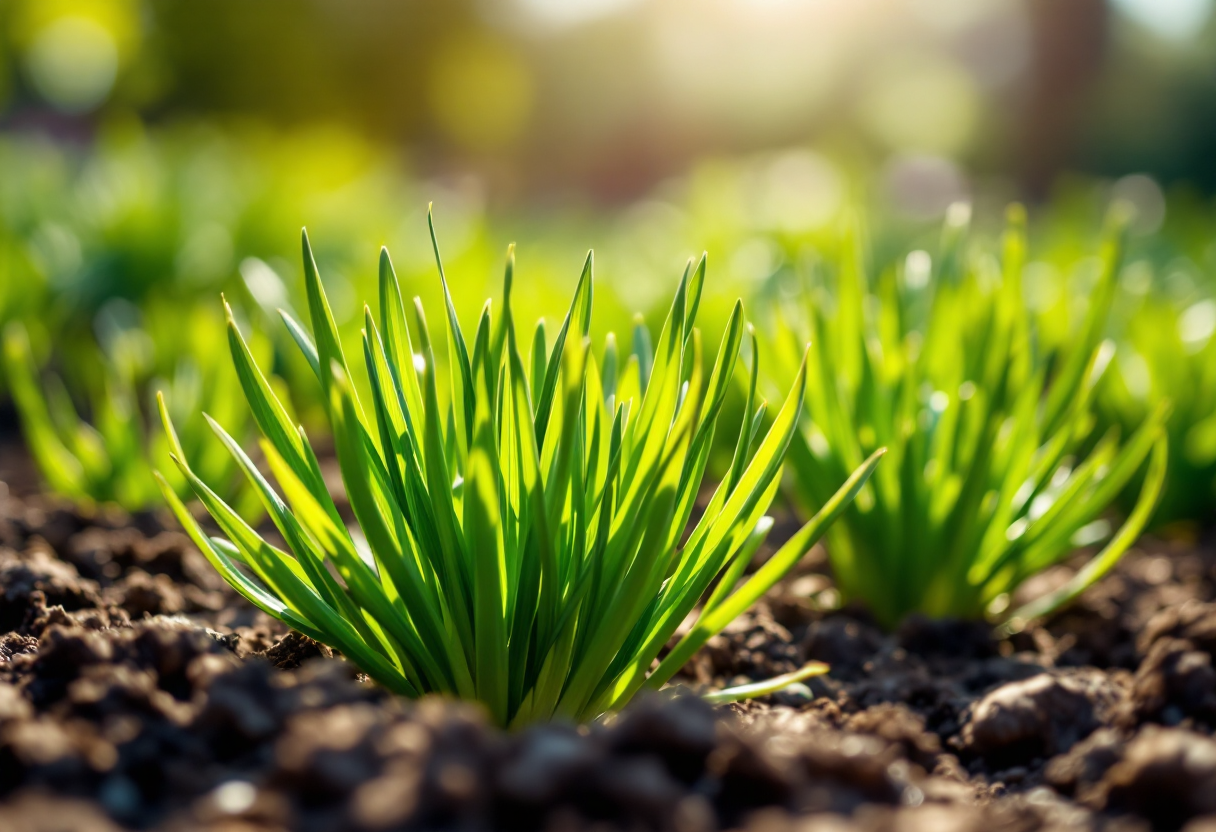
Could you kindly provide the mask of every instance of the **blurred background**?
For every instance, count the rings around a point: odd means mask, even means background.
[[[435,317],[440,299],[425,217],[430,200],[460,317],[472,328],[483,297],[499,293],[505,244],[520,242],[516,308],[524,319],[562,315],[588,248],[595,248],[597,335],[628,330],[636,310],[657,326],[684,261],[707,249],[712,287],[701,315],[715,331],[735,296],[760,297],[782,276],[835,253],[847,217],[864,215],[873,274],[934,243],[949,205],[969,201],[977,234],[995,240],[1007,201],[1024,200],[1030,207],[1032,256],[1024,285],[1044,339],[1064,339],[1083,308],[1102,214],[1114,196],[1133,202],[1137,213],[1114,336],[1131,343],[1133,312],[1151,297],[1188,356],[1198,356],[1216,329],[1216,153],[1216,0],[297,0],[210,0],[0,0],[0,322],[20,320],[28,330],[34,364],[57,368],[84,413],[97,377],[119,374],[133,390],[182,373],[182,355],[204,365],[216,353],[224,290],[246,330],[272,332],[273,369],[289,382],[308,371],[283,336],[273,310],[300,308],[299,228],[307,224],[336,316],[352,338],[362,323],[362,300],[375,298],[376,249],[388,243],[407,292],[421,294]],[[1121,397],[1146,401],[1158,393],[1149,346],[1120,351]],[[1203,451],[1203,465],[1216,465],[1216,427]]]
[[[815,149],[774,170],[772,178],[815,185],[822,205],[805,204],[791,222],[814,220],[860,171],[877,177],[901,209],[926,213],[969,189],[976,178],[998,178],[1022,197],[1043,198],[1063,171],[1110,176],[1144,172],[1166,187],[1182,181],[1204,191],[1216,186],[1216,33],[1210,0],[451,0],[335,0],[181,3],[153,0],[8,0],[0,6],[0,122],[4,133],[83,147],[114,131],[204,124],[254,143],[289,134],[335,143],[330,154],[357,166],[359,153],[382,154],[412,174],[456,177],[485,204],[616,204],[646,195],[660,183],[688,173],[698,159],[795,147]]]
[[[359,249],[369,270],[372,246],[387,242],[408,262],[429,263],[420,212],[434,199],[446,250],[458,258],[486,232],[496,244],[527,235],[537,252],[560,249],[573,282],[582,250],[596,246],[604,274],[643,310],[654,300],[651,265],[670,271],[705,247],[732,277],[763,277],[777,266],[771,244],[741,236],[714,250],[728,226],[797,234],[834,226],[847,205],[877,206],[884,222],[933,225],[956,199],[999,206],[1013,197],[1039,203],[1098,178],[1142,205],[1141,225],[1156,230],[1165,220],[1165,198],[1204,205],[1216,179],[1216,35],[1212,0],[447,0],[336,0],[182,3],[154,0],[5,0],[0,6],[0,221],[34,245],[28,253],[40,275],[88,309],[175,279],[195,288],[233,278],[243,257],[285,255],[284,271],[295,274],[295,227],[307,223],[343,280],[336,248]],[[146,249],[121,250],[142,228],[148,236]]]

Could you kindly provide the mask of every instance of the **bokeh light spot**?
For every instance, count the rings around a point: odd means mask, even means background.
[[[932,270],[932,259],[928,252],[921,250],[914,250],[908,254],[905,260],[904,275],[904,282],[907,289],[918,290],[925,288],[929,282]]]
[[[1210,18],[1216,2],[1212,0],[1115,0],[1115,5],[1128,17],[1163,37],[1176,40],[1182,40],[1196,36]]]
[[[1164,221],[1166,213],[1166,200],[1161,188],[1151,177],[1141,174],[1132,174],[1119,179],[1112,188],[1112,199],[1129,203],[1133,209],[1132,228],[1138,234],[1151,234],[1160,229]]]
[[[68,113],[88,112],[103,103],[114,86],[118,68],[118,49],[114,38],[108,30],[92,19],[79,16],[65,16],[59,18],[40,31],[30,45],[25,57],[25,67],[32,84],[39,94],[58,110]]]
[[[517,0],[517,6],[533,21],[543,27],[562,28],[583,24],[618,13],[641,2],[641,0]]]
[[[1184,343],[1193,348],[1202,348],[1216,331],[1216,301],[1206,299],[1190,306],[1179,318],[1179,334]]]

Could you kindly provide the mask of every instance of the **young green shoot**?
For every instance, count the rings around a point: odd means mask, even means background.
[[[964,257],[966,217],[952,210],[936,275],[922,290],[887,274],[874,290],[868,286],[856,228],[832,287],[806,287],[799,302],[778,310],[778,362],[789,366],[808,338],[813,346],[806,368],[808,405],[790,453],[798,501],[812,509],[824,504],[857,463],[879,446],[889,447],[889,457],[828,534],[828,551],[842,599],[864,601],[883,624],[893,627],[909,614],[978,618],[988,615],[1018,622],[1047,613],[1072,599],[1111,569],[1147,522],[1161,492],[1167,455],[1166,404],[1157,403],[1135,432],[1121,440],[1117,429],[1093,438],[1092,395],[1113,350],[1101,337],[1121,263],[1122,225],[1114,216],[1099,253],[1100,269],[1083,325],[1069,351],[1050,367],[1038,357],[1021,287],[1026,248],[1023,211],[1012,207],[1000,256]],[[1064,587],[1017,610],[1012,595],[1025,581],[1085,546],[1100,542],[1111,534],[1103,513],[1146,460],[1151,457],[1139,498],[1121,530]]]
[[[162,430],[149,432],[140,404],[140,392],[155,384],[171,390],[182,438],[198,469],[226,493],[235,492],[242,516],[255,517],[261,508],[247,489],[239,489],[239,470],[224,447],[214,436],[198,409],[202,405],[226,418],[234,432],[243,437],[248,433],[246,412],[237,407],[241,393],[231,368],[221,364],[211,336],[202,327],[214,317],[198,307],[176,318],[173,344],[159,344],[164,353],[177,355],[172,371],[154,380],[143,379],[121,348],[110,353],[96,345],[87,355],[90,365],[99,369],[86,397],[89,419],[83,418],[61,377],[38,366],[27,330],[20,322],[10,322],[3,332],[3,368],[31,455],[50,491],[81,504],[115,503],[130,511],[145,510],[160,502],[160,493],[153,475],[153,467],[170,462]],[[177,494],[191,493],[185,479],[174,469],[169,480]]]
[[[278,490],[217,422],[212,425],[247,474],[289,550],[277,548],[244,522],[196,474],[179,446],[173,457],[223,534],[209,538],[169,487],[164,496],[198,546],[233,587],[264,611],[339,651],[384,686],[408,697],[433,692],[482,702],[498,725],[518,725],[559,717],[582,721],[619,708],[643,687],[659,688],[706,642],[788,572],[854,498],[877,464],[879,453],[860,463],[811,520],[749,578],[743,572],[770,528],[766,512],[779,488],[784,456],[802,412],[805,370],[798,370],[767,431],[760,430],[767,405],[756,394],[754,371],[731,468],[689,530],[718,421],[745,340],[756,342],[736,302],[711,366],[705,364],[701,331],[694,325],[705,279],[705,258],[685,269],[657,341],[639,326],[629,355],[618,355],[612,336],[599,352],[591,348],[592,260],[588,255],[569,310],[555,333],[540,325],[526,352],[510,306],[515,254],[508,252],[500,314],[487,302],[470,339],[459,323],[436,243],[435,254],[445,302],[442,335],[432,331],[419,299],[407,306],[387,251],[380,252],[378,317],[366,306],[361,348],[371,395],[359,395],[305,234],[303,256],[311,331],[288,318],[288,325],[314,370],[328,409],[342,481],[360,534],[353,535],[330,496],[309,438],[293,424],[229,317],[228,338],[243,390],[262,434],[261,450]],[[699,608],[695,625],[661,661],[656,661],[683,621]],[[176,447],[174,426],[162,404],[166,432]],[[447,372],[436,361],[446,352]]]

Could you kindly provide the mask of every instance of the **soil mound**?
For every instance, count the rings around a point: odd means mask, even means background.
[[[553,724],[510,734],[492,729],[476,707],[433,699],[410,703],[384,693],[328,649],[253,610],[223,584],[185,538],[153,514],[134,518],[112,511],[84,512],[39,496],[0,498],[0,829],[15,832],[146,830],[529,830],[630,829],[688,832],[741,829],[769,832],[1030,832],[1034,830],[1202,830],[1216,827],[1216,692],[1216,559],[1207,549],[1175,551],[1147,540],[1072,609],[1040,627],[1001,642],[973,623],[912,620],[885,634],[860,610],[818,610],[806,588],[825,589],[816,558],[698,653],[679,679],[682,688],[639,699],[624,712],[588,726]],[[785,672],[812,658],[831,662],[833,673],[763,700],[712,709],[692,691]]]

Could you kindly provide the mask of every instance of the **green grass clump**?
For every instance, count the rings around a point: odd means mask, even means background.
[[[878,446],[889,447],[888,459],[829,533],[828,544],[834,575],[844,598],[864,601],[884,625],[893,626],[910,613],[977,618],[1002,614],[1016,621],[1043,614],[1068,601],[1112,568],[1149,519],[1162,488],[1167,460],[1166,407],[1158,403],[1124,444],[1115,429],[1093,438],[1092,396],[1111,354],[1101,337],[1121,261],[1121,223],[1113,219],[1099,254],[1101,266],[1083,325],[1069,347],[1049,362],[1040,359],[1020,286],[1026,250],[1023,210],[1014,207],[1000,252],[970,251],[965,244],[969,212],[952,211],[933,273],[922,251],[905,270],[885,273],[872,290],[867,284],[858,233],[846,246],[834,280],[802,285],[779,312],[778,356],[788,362],[809,338],[812,348],[807,374],[808,407],[790,455],[798,499],[810,507],[822,505],[855,464]],[[1125,524],[1093,559],[1060,589],[1009,612],[1012,594],[1023,582],[1069,555],[1076,546],[1098,542],[1110,532],[1102,514],[1151,454],[1141,495]]]
[[[198,307],[184,311],[173,310],[171,333],[161,333],[161,343],[140,327],[119,331],[106,346],[73,353],[83,366],[74,367],[88,418],[82,416],[62,376],[39,366],[25,326],[13,320],[3,332],[3,369],[30,453],[47,487],[55,493],[81,504],[113,503],[134,512],[162,504],[152,468],[169,463],[169,446],[162,431],[149,431],[140,405],[148,388],[170,389],[182,429],[180,436],[202,472],[226,494],[238,493],[238,509],[247,517],[260,511],[256,497],[237,488],[244,481],[225,447],[217,441],[199,410],[203,407],[223,417],[242,438],[252,425],[241,405],[239,382],[212,337],[217,318]],[[149,373],[147,365],[156,351],[174,358],[167,373]],[[170,482],[176,494],[191,493],[185,478],[173,470]],[[255,347],[263,354],[266,346],[259,342]]]
[[[9,389],[19,414],[27,446],[47,486],[54,492],[78,502],[115,502],[134,509],[146,507],[156,498],[156,489],[143,455],[137,408],[133,406],[133,394],[119,377],[103,377],[92,398],[93,425],[81,418],[60,376],[48,373],[44,384],[40,383],[41,369],[35,359],[25,327],[13,321],[4,330],[4,363]]]
[[[1168,477],[1160,505],[1153,518],[1153,526],[1193,535],[1216,522],[1216,323],[1216,299],[1200,296],[1182,304],[1163,297],[1138,297],[1135,311],[1126,322],[1112,369],[1106,374],[1098,391],[1098,411],[1102,420],[1130,432],[1151,416],[1156,403],[1167,398],[1174,405],[1167,422],[1170,449]],[[1125,502],[1133,496],[1125,488]]]
[[[582,720],[618,708],[643,686],[660,687],[702,645],[788,572],[859,490],[877,463],[877,454],[860,466],[814,517],[745,582],[738,582],[772,524],[765,514],[780,484],[783,459],[802,410],[805,372],[800,370],[766,434],[764,403],[756,399],[754,376],[731,468],[686,536],[718,419],[748,330],[737,302],[708,375],[695,319],[705,278],[705,260],[686,269],[655,347],[643,327],[634,333],[634,351],[622,360],[611,335],[599,356],[590,347],[592,284],[590,256],[550,350],[542,320],[527,353],[521,351],[510,304],[514,260],[508,254],[501,315],[493,317],[487,301],[471,343],[460,329],[435,246],[446,305],[447,385],[441,385],[435,343],[417,298],[411,327],[387,250],[380,255],[380,320],[366,307],[362,349],[371,390],[368,406],[351,383],[351,372],[305,236],[303,265],[313,335],[286,317],[324,392],[344,486],[363,539],[351,536],[325,486],[316,456],[303,430],[294,426],[252,359],[233,320],[227,325],[232,354],[254,417],[265,436],[260,446],[286,500],[280,497],[237,443],[213,423],[257,490],[291,553],[276,548],[238,517],[191,469],[180,447],[174,458],[226,538],[208,538],[166,483],[165,496],[186,529],[224,577],[254,604],[311,637],[332,645],[385,686],[410,697],[434,691],[483,702],[498,724],[516,725],[558,716]],[[699,602],[697,622],[655,669],[652,663]]]

